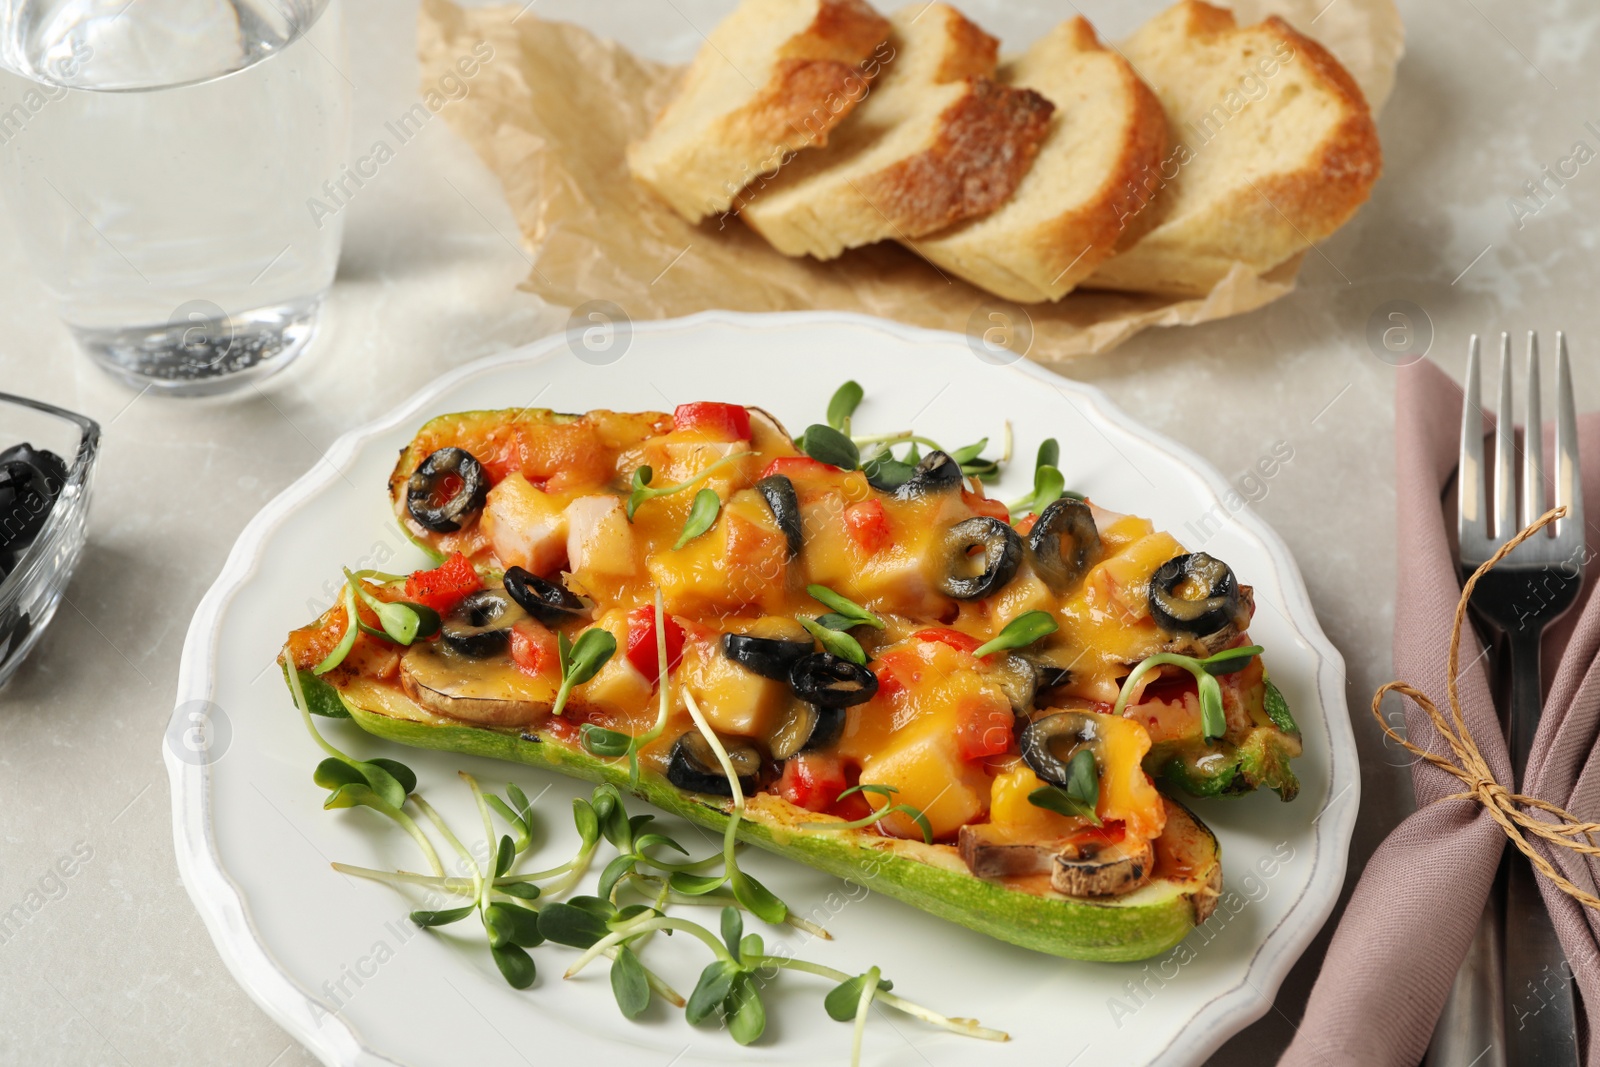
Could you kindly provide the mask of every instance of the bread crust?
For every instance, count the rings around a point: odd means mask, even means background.
[[[832,259],[847,249],[885,239],[916,237],[993,210],[1008,199],[1030,165],[1048,128],[1052,105],[1037,93],[1002,85],[991,79],[999,43],[946,3],[908,7],[894,17],[890,45],[895,52],[868,102],[829,150],[804,158],[769,185],[752,186],[740,208],[743,219],[782,253]]]
[[[629,148],[629,169],[691,223],[728,210],[741,190],[758,176],[773,171],[802,150],[826,144],[829,134],[862,101],[879,66],[871,57],[889,36],[889,22],[862,0],[820,0],[810,24],[778,47],[768,80],[750,99],[718,116],[694,136],[668,143],[660,134],[681,119],[678,112],[699,102],[694,91],[716,67],[731,62],[708,41],[688,70],[678,96],[661,111],[649,135]]]
[[[863,198],[892,222],[897,231],[913,237],[943,228],[959,220],[988,214],[1007,201],[1032,163],[1047,131],[1054,105],[1036,92],[1000,85],[987,78],[971,78],[970,91],[943,112],[939,134],[928,148],[879,172],[869,181],[857,184]]]
[[[1002,206],[993,218],[975,220],[921,241],[903,242],[938,266],[996,295],[1023,303],[1060,299],[1124,244],[1141,235],[1154,221],[1154,213],[1141,210],[1145,198],[1139,193],[1146,175],[1158,167],[1167,147],[1167,119],[1158,99],[1121,56],[1105,48],[1086,19],[1076,15],[1055,31],[1073,51],[1096,54],[1115,74],[1117,92],[1123,101],[1125,119],[1112,133],[1118,142],[1098,185],[1054,214],[1036,222],[1007,218],[1010,207]],[[1050,138],[1068,136],[1066,124],[1099,117],[1079,115],[1063,100],[1039,152],[1049,152]],[[1037,47],[1051,47],[1049,37]],[[1019,198],[1016,211],[1027,209]],[[1020,84],[1013,74],[1007,81]]]
[[[1181,177],[1164,185],[1144,212],[1153,216],[1144,236],[1104,263],[1084,284],[1093,287],[1187,296],[1204,295],[1239,261],[1260,275],[1268,272],[1339,229],[1367,199],[1381,171],[1381,150],[1370,109],[1354,80],[1328,51],[1275,16],[1251,27],[1238,28],[1231,13],[1197,0],[1184,0],[1176,13],[1182,31],[1192,39],[1237,32],[1263,35],[1288,47],[1299,70],[1295,81],[1327,95],[1340,114],[1306,158],[1259,178],[1243,178],[1234,189],[1200,215],[1182,212]],[[1188,152],[1173,130],[1172,140]],[[1169,125],[1175,126],[1177,118],[1169,113]]]

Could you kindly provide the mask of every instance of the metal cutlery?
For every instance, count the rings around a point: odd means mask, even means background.
[[[1530,864],[1514,849],[1507,850],[1496,889],[1437,1031],[1429,1062],[1438,1066],[1576,1067],[1579,1063],[1573,983]],[[1530,537],[1479,581],[1470,604],[1478,618],[1500,633],[1509,667],[1506,727],[1515,788],[1520,790],[1542,709],[1540,646],[1544,628],[1571,608],[1581,588],[1585,542],[1575,409],[1565,337],[1558,331],[1556,441],[1553,506],[1566,505],[1569,513],[1554,524],[1554,534]],[[1546,510],[1538,335],[1529,332],[1521,492],[1516,475],[1510,337],[1503,333],[1492,483],[1485,485],[1484,433],[1479,376],[1479,339],[1471,338],[1463,412],[1458,490],[1459,564],[1465,578]]]

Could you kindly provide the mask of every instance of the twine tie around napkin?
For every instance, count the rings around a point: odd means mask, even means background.
[[[1600,823],[1584,822],[1560,806],[1512,791],[1497,780],[1467,727],[1460,706],[1458,687],[1460,642],[1470,600],[1480,578],[1498,564],[1519,545],[1567,513],[1565,505],[1548,511],[1505,544],[1467,579],[1457,606],[1448,657],[1449,721],[1425,693],[1405,681],[1389,681],[1375,692],[1371,710],[1384,732],[1406,750],[1463,781],[1467,790],[1441,797],[1439,801],[1472,800],[1482,805],[1536,869],[1565,893],[1587,907],[1600,910],[1600,898],[1576,885],[1533,848],[1524,834],[1531,833],[1556,846],[1589,856],[1600,856],[1593,834],[1600,833]],[[1425,750],[1397,733],[1382,716],[1381,706],[1384,696],[1395,691],[1422,708],[1451,749],[1454,759]],[[1522,808],[1538,809],[1555,817],[1555,824],[1534,818]]]

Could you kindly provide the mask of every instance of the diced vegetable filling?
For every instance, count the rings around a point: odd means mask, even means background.
[[[337,684],[357,677],[398,687],[428,714],[536,734],[549,743],[582,746],[594,727],[648,740],[636,752],[642,768],[692,792],[729,795],[734,783],[685,706],[690,693],[746,790],[772,794],[809,813],[824,833],[829,819],[860,822],[874,832],[954,848],[985,878],[1049,873],[1058,892],[1126,893],[1149,879],[1168,812],[1156,782],[1205,795],[1269,787],[1290,798],[1299,737],[1247,634],[1252,598],[1224,563],[1186,550],[1144,519],[1107,512],[1070,494],[1030,498],[1016,517],[939,450],[887,480],[884,465],[845,469],[809,456],[762,410],[710,402],[679,405],[673,414],[596,411],[577,418],[530,410],[464,413],[432,420],[403,454],[390,484],[398,517],[410,535],[444,562],[405,577],[353,575],[347,600],[289,639],[289,657]],[[437,619],[432,635],[401,641],[367,599]],[[349,640],[350,611],[362,624]]]

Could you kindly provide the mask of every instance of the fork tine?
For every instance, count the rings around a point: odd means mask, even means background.
[[[1579,464],[1577,422],[1567,345],[1564,333],[1558,332],[1557,376],[1558,380],[1557,413],[1557,450],[1555,472],[1555,504],[1568,506],[1568,515],[1557,523],[1557,536],[1575,550],[1585,542],[1583,494]]]
[[[1463,562],[1475,566],[1488,558],[1489,533],[1485,507],[1484,418],[1481,403],[1480,367],[1480,339],[1474,333],[1470,339],[1468,360],[1465,378],[1459,465],[1458,470],[1458,536]]]
[[[1494,496],[1494,539],[1503,543],[1516,532],[1516,504],[1514,462],[1514,418],[1512,412],[1512,384],[1511,351],[1509,334],[1502,332],[1501,339],[1500,378],[1497,405],[1497,423],[1495,437]]]
[[[1533,523],[1544,511],[1543,450],[1540,361],[1537,332],[1529,331],[1528,336],[1524,438],[1524,456],[1520,514],[1516,527],[1521,528]]]

